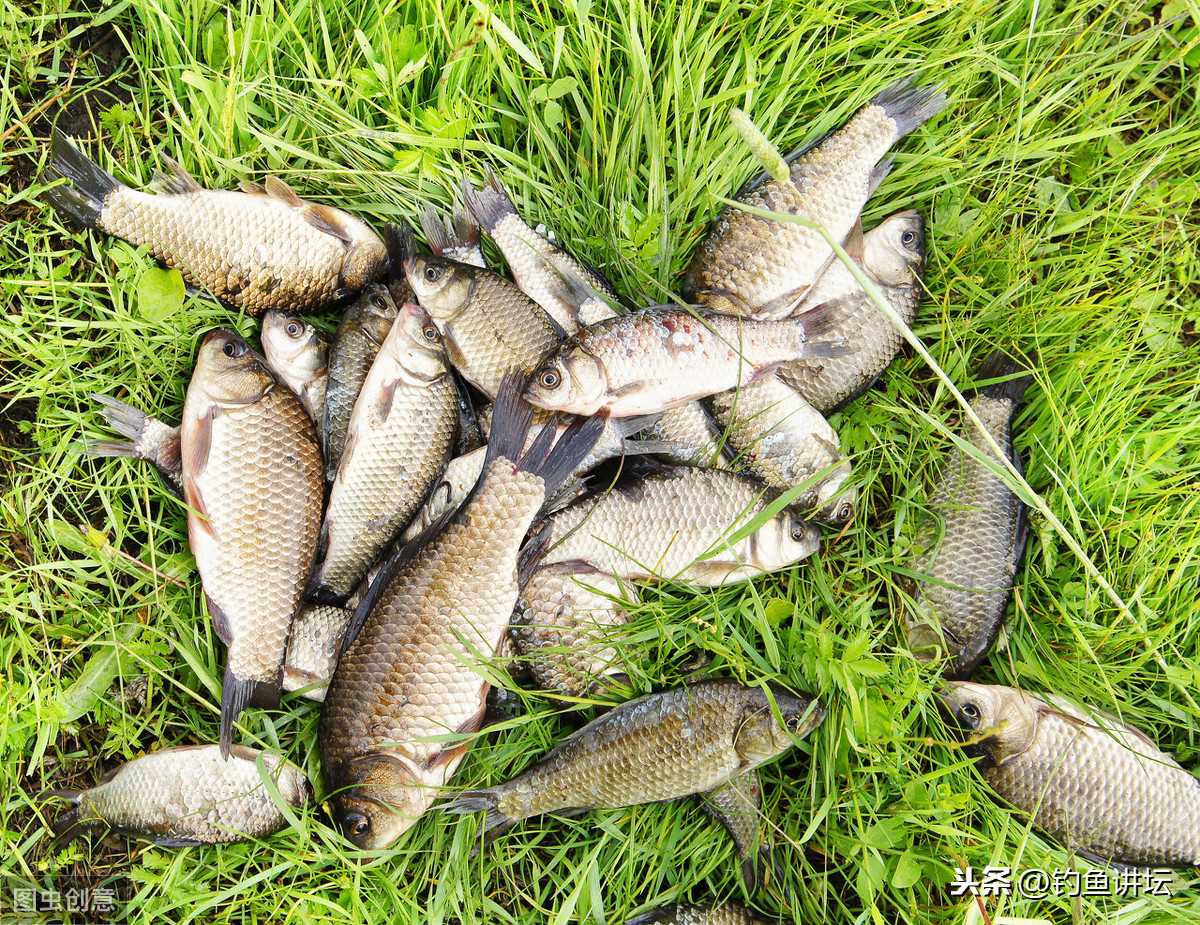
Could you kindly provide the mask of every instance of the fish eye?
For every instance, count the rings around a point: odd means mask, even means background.
[[[972,703],[963,703],[960,708],[961,715],[967,719],[973,721],[979,720],[981,715],[978,707]]]
[[[239,355],[239,351],[236,343],[232,341],[227,341],[224,345],[222,349],[223,354],[227,357],[233,358]]]
[[[386,312],[388,307],[383,297],[379,294],[375,294],[370,297],[370,306],[380,312]]]
[[[784,719],[785,725],[788,731],[794,734],[797,734],[801,726],[802,718],[800,714],[788,714]]]
[[[849,501],[845,501],[837,510],[835,515],[837,522],[848,522],[853,513],[853,506]]]
[[[793,519],[791,527],[791,537],[794,542],[802,542],[806,539],[807,531],[807,522],[800,519]]]
[[[555,389],[561,384],[562,378],[556,369],[548,369],[539,374],[538,381],[543,388],[550,389]]]
[[[902,246],[911,250],[916,248],[919,240],[917,233],[911,230],[907,230],[902,234],[901,241]]]
[[[444,274],[444,268],[434,265],[427,265],[424,271],[424,277],[429,282],[434,283],[440,280]]]
[[[370,821],[364,814],[353,812],[347,814],[343,819],[344,828],[354,837],[361,837],[369,832],[371,825]]]
[[[303,325],[299,322],[294,320],[289,322],[286,328],[286,333],[291,337],[298,337],[303,331]]]
[[[423,335],[426,341],[433,343],[437,341],[439,336],[438,329],[433,325],[428,325],[423,328]]]

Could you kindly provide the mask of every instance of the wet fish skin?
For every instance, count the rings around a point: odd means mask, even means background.
[[[732,903],[725,903],[720,905],[700,904],[678,904],[660,907],[626,921],[625,925],[769,925],[769,920],[762,918],[745,908]]]
[[[205,190],[175,161],[162,157],[170,176],[155,173],[156,194],[129,189],[94,163],[57,130],[53,140],[53,166],[72,183],[53,188],[47,194],[52,206],[82,226],[94,228],[137,245],[148,245],[154,257],[166,266],[179,269],[186,282],[256,317],[271,307],[295,311],[313,310],[329,304],[378,278],[386,269],[386,253],[382,240],[365,222],[337,208],[303,201],[285,182],[269,176],[264,184],[246,183],[241,191]]]
[[[137,459],[149,462],[154,465],[173,492],[181,497],[183,493],[183,468],[179,445],[180,426],[168,424],[114,397],[92,393],[88,396],[103,406],[102,413],[110,427],[129,439],[125,441],[95,441],[85,444],[84,451],[90,455]]]
[[[419,510],[432,484],[446,465],[455,442],[459,418],[458,397],[441,336],[423,309],[411,301],[401,308],[364,381],[351,417],[341,460],[330,494],[321,533],[325,556],[310,584],[321,591],[318,599],[345,599],[388,545]]]
[[[735,201],[774,212],[803,216],[824,226],[837,241],[849,237],[869,196],[890,170],[891,160],[881,160],[893,144],[944,108],[948,99],[939,87],[915,87],[907,77],[883,89],[840,129],[789,156],[790,177],[782,182],[762,173],[734,196]],[[801,304],[816,305],[806,295],[835,256],[819,231],[793,223],[755,216],[736,207],[729,207],[719,215],[695,254],[684,282],[683,295],[690,301],[719,301],[727,312],[737,305],[746,317],[782,317]]]
[[[731,459],[716,423],[700,401],[683,403],[663,412],[656,423],[648,429],[648,435],[674,445],[665,455],[676,462],[691,465],[727,468]]]
[[[309,604],[301,607],[293,623],[284,666],[282,689],[288,692],[303,690],[302,697],[320,702],[324,700],[327,684],[335,669],[345,632],[353,615],[353,610],[332,605]]]
[[[904,614],[908,646],[913,655],[924,662],[948,656],[944,676],[957,680],[967,680],[990,650],[1000,630],[1028,533],[1025,504],[984,464],[953,447],[937,479],[929,504],[934,522],[922,527],[916,540],[919,553],[909,567],[926,578],[917,589],[915,609]],[[984,388],[969,403],[999,446],[1020,469],[1020,458],[1012,443],[1012,421],[1032,375],[1023,363],[998,350],[981,365],[976,378],[981,381],[1022,374]],[[994,462],[995,456],[984,441],[983,435],[969,420],[964,423],[964,439]],[[939,547],[937,517],[944,521],[944,533]]]
[[[394,301],[387,287],[373,284],[367,287],[347,309],[334,336],[329,353],[325,411],[320,429],[327,481],[333,482],[341,459],[350,418],[363,382],[397,316],[399,303]]]
[[[799,510],[813,510],[813,519],[839,527],[852,519],[857,492],[854,486],[846,484],[852,475],[851,462],[840,453],[838,435],[821,414],[773,372],[737,389],[704,399],[718,426],[722,428],[730,451],[734,456],[733,466],[752,475],[771,487],[782,491],[792,488],[820,472],[831,470],[794,501]]]
[[[758,322],[711,312],[698,313],[678,306],[655,306],[605,320],[578,331],[539,362],[524,397],[537,407],[587,416],[603,411],[614,417],[653,414],[741,385],[781,363],[804,356],[840,354],[845,348],[837,342],[811,343],[827,334],[823,307],[794,319],[772,322]]]
[[[406,274],[416,296],[442,332],[451,361],[460,374],[490,398],[494,398],[503,375],[514,365],[527,375],[545,354],[562,340],[563,331],[539,305],[512,283],[493,272],[432,255],[410,255],[405,264]]]
[[[264,313],[261,336],[264,356],[269,366],[279,379],[298,396],[317,426],[319,436],[323,421],[328,369],[327,362],[330,339],[323,331],[297,314],[271,309]]]
[[[1039,696],[1007,687],[952,681],[938,695],[944,709],[969,741],[966,750],[979,758],[977,769],[999,797],[1032,821],[1034,826],[1072,851],[1094,861],[1132,866],[1187,868],[1200,865],[1200,780],[1183,769],[1142,731],[1104,713],[1092,711],[1052,694]]]
[[[217,633],[229,648],[222,696],[220,744],[226,752],[232,739],[232,723],[247,705],[277,707],[289,632],[315,555],[323,496],[321,457],[313,422],[295,394],[276,380],[263,358],[233,331],[219,328],[208,333],[201,344],[197,364],[186,394],[180,440],[189,542]]]
[[[386,848],[422,815],[459,764],[483,719],[488,682],[482,665],[500,649],[518,594],[518,555],[526,533],[549,488],[568,475],[596,439],[601,421],[584,421],[547,453],[547,439],[516,463],[532,414],[519,400],[523,379],[519,374],[506,379],[498,395],[489,444],[491,459],[469,500],[422,541],[410,544],[386,567],[356,613],[322,708],[318,739],[337,826],[358,849]],[[456,734],[463,738],[445,742],[446,734]]]
[[[773,498],[773,493],[750,477],[732,471],[681,466],[622,482],[607,492],[587,496],[548,517],[537,539],[550,545],[542,561],[543,566],[568,563],[582,564],[625,580],[669,579],[704,586],[718,586],[741,582],[791,565],[816,552],[819,546],[820,531],[795,508],[785,508],[754,532],[730,545],[726,538],[761,512]]]
[[[777,757],[824,720],[825,708],[810,695],[796,695],[776,685],[769,685],[784,723],[775,720],[767,695],[761,688],[748,688],[728,679],[680,687],[620,704],[563,740],[554,750],[523,774],[499,786],[466,792],[443,808],[452,813],[488,812],[484,830],[492,837],[521,819],[559,810],[609,809],[672,800],[718,787],[733,778]]]
[[[304,807],[312,798],[311,786],[299,768],[279,756],[234,745],[226,761],[218,745],[197,745],[161,749],[121,765],[90,790],[52,790],[51,795],[66,799],[76,805],[57,819],[52,828],[60,845],[96,827],[167,846],[210,845],[260,838],[286,828],[287,820],[276,806],[262,782],[256,761],[260,756],[267,771],[277,785],[282,799],[295,810]]]
[[[905,339],[856,282],[839,260],[824,273],[811,299],[825,303],[831,316],[830,328],[844,336],[846,345],[851,348],[845,355],[814,360],[804,358],[782,365],[777,372],[780,378],[806,398],[821,414],[829,415],[861,395],[879,378],[901,349]],[[862,267],[907,325],[912,323],[924,293],[926,246],[924,219],[919,212],[912,210],[893,215],[865,235]]]

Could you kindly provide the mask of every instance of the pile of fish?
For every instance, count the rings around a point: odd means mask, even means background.
[[[638,608],[638,582],[718,587],[787,568],[818,551],[821,523],[836,527],[853,519],[857,486],[827,415],[866,392],[898,353],[903,337],[819,233],[731,206],[717,217],[686,272],[683,304],[627,307],[601,274],[528,225],[490,170],[482,190],[463,180],[464,212],[420,214],[431,253],[420,252],[412,229],[389,225],[382,237],[347,212],[306,202],[275,178],[234,191],[204,191],[173,161],[152,194],[129,190],[58,135],[53,164],[68,183],[51,188],[51,203],[78,223],[146,246],[194,288],[263,319],[261,355],[229,328],[204,335],[178,427],[112,397],[96,396],[110,425],[127,439],[94,443],[92,453],[151,461],[187,506],[188,534],[210,614],[227,649],[218,747],[229,773],[209,747],[162,751],[128,764],[109,782],[81,795],[59,828],[68,836],[99,820],[169,845],[256,836],[284,824],[261,810],[263,775],[272,774],[293,806],[308,798],[299,771],[233,744],[235,722],[247,707],[276,708],[285,689],[322,701],[318,741],[334,823],[360,849],[387,848],[438,800],[484,725],[489,692],[508,671],[566,696],[628,697],[632,649],[622,632]],[[695,795],[735,836],[748,883],[758,883],[771,847],[760,832],[758,768],[821,724],[827,709],[812,695],[712,678],[625,702],[582,727],[513,781],[460,794],[444,807],[454,813],[484,812],[488,838],[538,813],[622,807]],[[888,149],[947,105],[943,92],[904,80],[883,89],[843,126],[787,157],[788,177],[760,174],[734,196],[742,205],[819,221],[908,324],[923,295],[924,219],[903,210],[864,234],[859,214],[892,167]],[[995,455],[979,433],[967,431],[979,455],[953,452],[930,505],[934,524],[921,536],[908,638],[914,656],[945,664],[946,678],[968,678],[997,637],[1025,538],[1024,507],[982,458]],[[1163,845],[1149,828],[1115,831],[1099,805],[1083,821],[1065,785],[1062,809],[1038,800],[1064,754],[1147,742],[1077,711],[964,683],[943,690],[945,704],[998,771],[985,774],[998,793],[1052,834],[1101,858],[1128,858],[1134,842],[1154,864],[1200,860],[1195,835]],[[983,365],[974,409],[1005,454],[1012,454],[1011,421],[1032,372],[1001,351]],[[194,765],[183,777],[216,781],[143,819],[132,806],[146,773],[176,791],[174,768]],[[677,909],[645,921],[752,921],[741,912]],[[303,316],[349,299],[332,340]],[[481,232],[503,252],[514,281],[486,266]],[[198,827],[184,823],[207,800],[231,811]],[[1148,779],[1176,771],[1160,758],[1139,767]],[[617,477],[595,467],[619,458]]]

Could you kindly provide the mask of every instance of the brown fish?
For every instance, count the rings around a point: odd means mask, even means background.
[[[327,334],[297,314],[271,309],[263,317],[261,340],[265,359],[275,375],[297,395],[313,419],[319,435],[323,420],[328,367],[327,362],[330,341]]]
[[[770,920],[761,917],[750,910],[732,903],[725,903],[720,905],[698,904],[677,904],[657,908],[627,921],[624,925],[769,925]]]

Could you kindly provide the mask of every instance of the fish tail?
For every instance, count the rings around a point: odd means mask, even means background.
[[[63,134],[56,130],[53,137],[52,150],[54,168],[74,185],[61,185],[47,191],[47,197],[53,207],[83,227],[97,228],[107,197],[113,192],[123,186],[119,181],[92,161]]]
[[[463,249],[476,247],[479,241],[480,229],[470,216],[462,211],[455,210],[452,230],[432,205],[426,203],[419,217],[421,227],[430,246],[434,253],[440,256],[448,254],[452,257],[457,252]]]
[[[876,164],[868,178],[868,197],[874,193],[891,171],[894,165],[894,156],[887,156]]]
[[[476,189],[465,176],[462,183],[462,190],[467,208],[484,230],[490,235],[505,218],[512,216],[520,218],[515,207],[503,186],[489,166],[487,170],[487,181],[483,189]]]
[[[233,723],[247,707],[252,706],[269,709],[278,707],[280,702],[281,678],[270,681],[240,678],[227,666],[223,682],[219,741],[222,758],[227,759],[232,745]]]
[[[1014,357],[1003,349],[996,349],[980,366],[974,378],[978,381],[1005,379],[978,390],[979,395],[993,400],[1009,402],[1015,406],[1022,398],[1032,378],[1032,373],[1027,363]]]
[[[782,866],[774,855],[771,843],[764,841],[757,849],[743,858],[741,862],[741,872],[748,894],[755,895],[765,884],[767,879],[779,884],[783,883],[784,877]]]
[[[532,422],[533,408],[521,398],[526,378],[519,369],[513,368],[504,377],[498,389],[493,407],[492,419],[484,465],[485,470],[494,459],[501,457],[515,461],[519,457]],[[553,430],[548,426],[542,430]]]
[[[390,285],[406,280],[404,265],[407,258],[416,253],[414,230],[407,222],[399,223],[388,222],[385,226],[384,233],[385,244],[388,256],[388,279]]]
[[[110,396],[92,393],[88,396],[104,407],[103,414],[109,426],[135,443],[143,433],[147,420],[146,414],[139,409]]]
[[[483,828],[483,842],[486,844],[513,826],[516,820],[511,819],[498,808],[499,794],[494,790],[466,791],[457,798],[441,807],[446,811],[457,814],[466,814],[486,812]]]
[[[896,140],[903,137],[945,108],[949,99],[941,85],[912,86],[914,77],[903,78],[885,88],[870,101],[871,105],[881,107],[887,116],[896,123]]]
[[[81,836],[90,826],[90,820],[85,817],[78,806],[62,814],[52,823],[51,830],[52,834],[51,845],[51,850],[57,852]]]
[[[554,439],[558,428],[547,425],[518,462],[517,469],[538,476],[543,480],[547,497],[554,493],[564,482],[570,479],[598,441],[605,429],[606,415],[597,415],[586,418],[574,417],[569,425]]]

